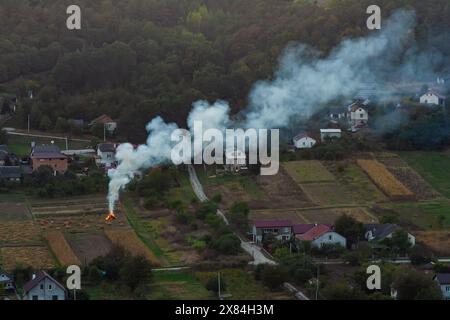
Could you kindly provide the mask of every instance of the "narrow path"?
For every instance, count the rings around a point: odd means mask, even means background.
[[[23,136],[30,137],[44,138],[55,139],[64,140],[68,139],[69,141],[86,142],[90,142],[90,140],[83,139],[71,138],[64,136],[55,136],[36,134],[26,133],[18,132],[14,132],[10,131],[6,133],[9,135]]]

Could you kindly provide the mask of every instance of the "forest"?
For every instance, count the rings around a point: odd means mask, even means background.
[[[306,43],[325,55],[344,38],[363,36],[370,31],[366,28],[366,8],[373,2],[366,0],[330,0],[326,1],[298,0],[93,0],[2,0],[0,6],[0,20],[2,24],[0,35],[0,96],[11,97],[16,96],[20,103],[16,111],[16,126],[26,127],[27,115],[31,113],[31,125],[34,129],[67,131],[69,119],[82,119],[89,121],[104,113],[119,121],[119,137],[134,142],[142,142],[146,138],[145,124],[157,115],[182,126],[194,100],[203,99],[213,102],[219,98],[229,101],[234,114],[245,106],[248,92],[256,81],[273,77],[280,55],[290,42]],[[397,8],[414,8],[417,14],[416,39],[424,39],[423,46],[430,46],[427,36],[435,30],[450,30],[450,2],[446,0],[434,0],[433,5],[421,0],[380,0],[376,3],[381,7],[383,18]],[[82,30],[68,30],[66,26],[66,8],[75,2],[82,9]],[[449,43],[444,34],[441,39],[433,38],[433,46],[444,52],[450,52]]]

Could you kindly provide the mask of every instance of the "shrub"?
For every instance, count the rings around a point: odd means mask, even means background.
[[[260,273],[260,277],[262,281],[269,289],[274,291],[275,290],[279,289],[282,284],[288,279],[288,274],[285,268],[281,267],[275,266],[264,265]]]
[[[211,200],[216,203],[220,203],[222,200],[222,195],[220,193],[216,193],[212,198]]]
[[[213,246],[211,247],[221,253],[226,254],[234,255],[239,253],[240,251],[240,240],[233,234],[226,234],[221,236],[216,240],[212,241],[211,245]]]
[[[219,287],[218,277],[214,276],[209,278],[206,284],[206,288],[207,290],[215,292],[217,295]],[[226,289],[226,283],[225,279],[221,276],[220,281],[220,288],[221,292],[224,292]]]

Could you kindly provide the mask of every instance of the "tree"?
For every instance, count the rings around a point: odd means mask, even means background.
[[[52,128],[52,123],[50,119],[47,115],[43,115],[40,121],[39,128],[41,130],[46,131]]]
[[[410,268],[404,267],[398,270],[395,275],[395,279],[392,285],[397,292],[397,299],[402,300],[438,300],[442,299],[442,293],[437,283],[433,280],[431,276],[422,272]]]
[[[322,292],[323,296],[325,296],[327,300],[362,300],[366,298],[366,297],[362,291],[352,286],[347,282],[341,281],[337,281],[339,282],[334,282],[326,285]]]
[[[211,244],[212,248],[223,254],[235,255],[239,253],[240,251],[240,240],[235,235],[230,233],[231,234],[226,234],[221,236],[217,239],[213,241],[212,242]]]
[[[335,231],[345,237],[347,241],[347,247],[350,248],[364,238],[364,225],[352,217],[348,215],[344,214],[337,219],[334,227]]]
[[[288,279],[288,274],[286,269],[282,267],[276,266],[264,265],[264,266],[261,272],[260,271],[260,276],[262,281],[269,289],[274,291],[280,288],[283,283]]]
[[[407,249],[411,247],[411,243],[409,241],[408,234],[405,230],[399,229],[394,232],[391,238],[387,238],[382,241],[382,242],[388,246],[395,252],[402,253],[406,253]]]
[[[247,203],[243,202],[234,202],[230,208],[230,213],[229,215],[230,221],[236,228],[242,232],[244,232],[248,231],[249,225],[248,216],[250,211]]]
[[[0,128],[0,144],[6,144],[4,145],[8,144],[8,134],[4,130]]]
[[[144,256],[139,255],[128,259],[125,261],[123,266],[120,271],[120,279],[132,290],[130,291],[135,291],[140,284],[144,285],[151,279],[152,275],[151,265],[148,261]]]

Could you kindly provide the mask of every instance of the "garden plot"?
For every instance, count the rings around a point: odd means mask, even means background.
[[[311,183],[326,182],[331,182],[335,181],[335,177],[317,160],[307,160],[303,161],[298,161],[284,162],[282,165],[290,176],[299,184]]]
[[[379,161],[383,163],[390,172],[402,183],[410,190],[415,194],[417,199],[422,200],[428,200],[437,198],[441,196],[437,191],[432,188],[430,184],[429,184],[418,174],[402,159],[395,155],[388,157],[379,157]]]
[[[0,202],[0,222],[7,221],[16,221],[27,220],[31,218],[28,209],[24,203],[6,202]]]
[[[0,223],[0,244],[38,244],[42,243],[42,237],[40,229],[30,219],[29,221],[9,221]]]
[[[73,251],[71,247],[62,233],[57,231],[46,232],[45,237],[52,251],[60,263],[60,264],[64,266],[75,265],[81,265],[80,261]],[[96,247],[96,243],[92,242],[91,245]]]
[[[24,266],[29,266],[35,269],[49,269],[55,267],[55,263],[51,256],[49,250],[44,246],[10,246],[6,247],[0,247],[0,260],[2,267],[9,271],[10,271],[19,265]]]
[[[384,165],[376,160],[358,159],[357,163],[361,168],[369,177],[387,196],[393,200],[399,200],[414,199],[414,193],[412,192],[389,172]]]
[[[350,193],[343,188],[339,183],[332,182],[330,183],[313,183],[303,184],[302,188],[306,194],[308,194],[312,201],[318,205],[324,206],[343,205],[348,205],[354,203]]]
[[[105,221],[106,214],[104,213],[100,215],[82,215],[58,217],[51,217],[47,216],[43,217],[37,217],[36,223],[41,227],[43,231],[47,231],[54,230],[70,232],[87,232],[103,230],[111,227],[120,226],[127,226],[128,224],[125,216],[121,214],[117,210],[117,219],[110,224],[107,224]]]
[[[77,199],[77,198],[64,201],[41,201],[32,203],[32,212],[35,217],[61,217],[66,216],[89,215],[95,215],[104,214],[108,211],[107,206],[106,200],[103,198],[94,197],[90,198],[83,198]]]
[[[82,264],[86,265],[99,256],[103,256],[109,253],[112,247],[111,241],[107,238],[103,232],[93,232],[89,233],[66,233],[65,237],[70,246],[73,250],[74,253],[82,263]]]
[[[416,241],[422,243],[428,247],[439,256],[450,256],[450,231],[418,231],[413,234],[416,236]]]

